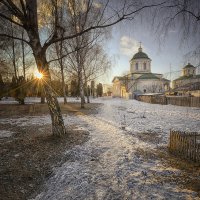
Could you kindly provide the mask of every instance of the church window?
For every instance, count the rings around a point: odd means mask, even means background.
[[[143,63],[143,67],[145,71],[146,69],[146,63]]]
[[[135,67],[136,65],[136,70],[138,70],[138,63],[136,63],[136,64]]]

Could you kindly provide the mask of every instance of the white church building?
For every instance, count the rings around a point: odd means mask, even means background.
[[[146,53],[143,52],[141,46],[140,46],[137,53],[134,55],[130,61],[130,73],[124,76],[120,76],[114,77],[112,82],[113,84],[113,97],[120,97],[133,98],[139,94],[150,93],[163,93],[168,90],[169,90],[170,81],[164,78],[162,74],[154,73],[151,72],[151,60]]]

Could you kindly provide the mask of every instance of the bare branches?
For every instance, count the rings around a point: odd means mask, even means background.
[[[50,31],[45,40],[42,47],[44,52],[46,51],[49,46],[53,44],[61,41],[68,40],[78,37],[88,32],[92,31],[96,29],[102,29],[113,26],[118,23],[124,20],[130,20],[134,19],[135,14],[139,13],[145,9],[161,6],[166,4],[166,1],[161,2],[156,4],[142,5],[134,7],[134,4],[129,4],[127,0],[123,2],[121,8],[117,9],[111,9],[112,5],[109,5],[111,1],[107,0],[103,4],[97,5],[96,1],[92,0],[88,0],[83,2],[84,5],[76,5],[76,1],[70,1],[71,3],[64,8],[59,5],[57,0],[52,0],[51,5],[54,11],[52,11],[53,16],[51,17],[52,21],[51,29],[47,27]],[[17,17],[20,21],[20,23],[15,21],[9,16],[3,15],[5,14],[0,14],[0,17],[17,25],[23,28],[28,32],[33,31],[36,38],[40,33],[36,34],[38,31],[38,16],[37,11],[39,8],[35,6],[38,6],[35,0],[32,1],[28,0],[20,0],[18,4],[10,0],[2,0],[0,3],[7,8],[12,15]],[[71,24],[69,22],[64,29],[59,21],[59,17],[67,19],[71,16],[66,12],[70,13],[71,11],[71,15],[74,21],[72,21],[76,26],[74,27],[72,26],[67,29],[67,25]],[[78,27],[79,30],[71,33],[68,29],[73,29]],[[63,34],[58,34],[59,30],[58,31],[59,27],[63,28]],[[81,18],[84,23],[76,24],[79,21],[78,18]],[[92,11],[96,16],[93,14],[94,19],[90,19]],[[110,16],[105,13],[110,8]],[[93,23],[87,24],[88,19]],[[28,39],[32,41],[32,37]],[[67,11],[62,10],[64,9],[68,9]],[[14,39],[18,39],[17,37]]]
[[[21,27],[22,27],[24,26],[11,18],[6,16],[1,13],[0,12],[0,17],[5,19],[11,22],[12,23],[13,23]]]
[[[72,39],[86,33],[91,31],[95,29],[101,29],[109,27],[114,25],[126,19],[132,19],[134,14],[138,13],[143,10],[149,8],[160,6],[166,3],[167,2],[161,2],[163,3],[156,4],[146,5],[139,8],[135,10],[128,13],[122,13],[121,17],[119,13],[119,12],[109,18],[105,21],[101,23],[100,22],[99,20],[97,24],[91,25],[91,26],[73,34],[62,37],[64,38],[58,37],[60,38],[54,38],[52,37],[49,41],[44,44],[44,48],[46,49],[52,44],[58,42],[62,40],[67,40]],[[116,17],[117,15],[117,18],[116,19],[112,21],[112,19]],[[100,20],[102,18],[101,16]],[[124,11],[124,8],[123,9]]]
[[[157,9],[154,15],[152,26],[154,29],[156,33],[158,41],[163,44],[168,35],[170,35],[176,32],[179,34],[180,42],[180,46],[182,46],[186,44],[190,44],[191,48],[195,48],[199,45],[200,21],[200,1],[194,0],[180,0],[176,1],[172,0],[169,0],[162,6]],[[150,18],[152,17],[151,15]]]
[[[8,9],[10,13],[11,14],[17,17],[21,20],[23,19],[23,14],[20,10],[13,2],[14,1],[9,0],[5,1],[6,0],[2,0],[0,3],[8,8]]]
[[[195,18],[196,18],[197,22],[198,21],[200,20],[200,15],[198,16],[196,15],[192,12],[188,10],[184,9],[181,11],[180,10],[180,14],[182,12],[188,13]]]
[[[58,61],[63,59],[64,58],[77,51],[77,49],[73,50],[65,54],[64,54],[61,56],[57,58],[53,59],[47,62],[50,64],[52,62]],[[84,48],[83,46],[82,48]]]
[[[14,39],[22,41],[28,44],[29,46],[30,44],[31,43],[26,40],[18,37],[17,37],[6,34],[2,33],[0,33],[0,37],[5,37]]]

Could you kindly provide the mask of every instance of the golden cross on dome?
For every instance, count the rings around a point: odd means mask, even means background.
[[[141,42],[139,42],[140,48],[139,46],[138,52],[142,52]]]

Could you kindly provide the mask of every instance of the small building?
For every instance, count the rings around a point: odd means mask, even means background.
[[[140,46],[137,53],[135,54],[134,55],[130,61],[130,73],[124,76],[118,76],[114,77],[112,82],[113,84],[113,97],[117,97],[136,98],[136,96],[141,94],[148,93],[163,93],[167,90],[169,90],[170,81],[166,79],[164,79],[162,74],[154,73],[151,72],[151,60],[146,53],[143,52],[141,46]]]
[[[112,96],[115,97],[124,97],[125,94],[123,93],[127,92],[123,90],[125,90],[125,78],[120,76],[115,76],[117,77],[114,77],[112,81],[113,85],[112,90]]]
[[[178,95],[189,95],[200,96],[199,94],[200,88],[200,73],[198,76],[196,73],[196,67],[195,67],[189,63],[184,67],[183,66],[182,72],[182,76],[174,80],[173,79],[172,85],[173,91]]]
[[[110,84],[103,84],[103,96],[111,96],[112,94],[112,85]]]

